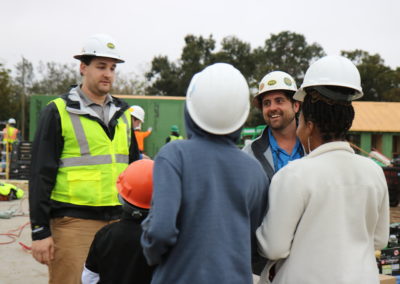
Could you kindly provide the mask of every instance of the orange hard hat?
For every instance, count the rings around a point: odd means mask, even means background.
[[[117,182],[117,188],[120,195],[125,200],[135,206],[146,209],[150,209],[152,194],[152,179],[153,167],[154,163],[153,160],[146,159],[142,159],[134,162],[129,165],[119,176]]]

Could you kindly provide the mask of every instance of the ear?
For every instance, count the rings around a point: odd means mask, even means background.
[[[85,63],[81,62],[80,65],[80,73],[82,76],[85,75],[87,66]]]
[[[307,121],[306,124],[307,134],[309,134],[309,136],[313,136],[314,135],[316,131],[316,127],[315,123],[311,121]]]
[[[301,103],[300,102],[295,100],[293,103],[293,107],[296,114],[297,113],[300,111],[300,105]]]

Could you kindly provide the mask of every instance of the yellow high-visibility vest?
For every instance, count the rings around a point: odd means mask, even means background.
[[[0,195],[7,196],[9,196],[12,190],[16,191],[15,192],[15,196],[17,199],[21,199],[24,195],[24,191],[21,189],[16,187],[15,185],[7,183],[0,182]]]
[[[17,140],[17,135],[19,130],[16,128],[9,125],[7,125],[6,128],[3,129],[3,140],[4,142],[13,143]]]
[[[179,140],[183,140],[184,139],[183,136],[177,136],[171,135],[170,137],[170,141]]]
[[[66,103],[61,97],[53,101],[56,105],[60,115],[61,121],[62,134],[64,141],[64,147],[62,152],[55,186],[51,195],[51,199],[62,202],[88,206],[111,206],[120,205],[117,195],[116,182],[118,176],[127,166],[129,162],[129,148],[131,136],[131,120],[129,111],[127,111],[118,119],[113,140],[108,137],[99,123],[95,121],[78,114],[73,113],[66,111]]]

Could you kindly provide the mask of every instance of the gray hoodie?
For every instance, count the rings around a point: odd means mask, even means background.
[[[255,231],[261,223],[266,211],[269,182],[261,166],[254,158],[239,150],[234,143],[240,135],[240,129],[232,134],[222,136],[209,134],[198,127],[185,109],[185,118],[188,140],[174,141],[165,145],[155,157],[153,202],[148,218],[141,224],[144,230],[141,241],[149,265],[158,265],[154,273],[152,283],[183,283],[187,284],[222,283],[252,283],[251,258],[255,251]]]

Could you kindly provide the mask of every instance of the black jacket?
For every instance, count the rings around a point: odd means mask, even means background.
[[[262,135],[252,142],[254,143],[251,144],[251,148],[256,159],[260,162],[263,167],[263,168],[269,179],[270,181],[275,173],[273,166],[270,163],[266,158],[264,154],[267,150],[270,144],[269,141],[268,127],[266,127],[263,132]]]
[[[67,216],[86,219],[103,220],[112,220],[119,219],[121,214],[121,206],[105,206],[101,207],[83,206],[55,201],[50,199],[51,193],[55,184],[59,165],[60,157],[63,149],[64,143],[61,130],[61,119],[55,103],[50,103],[42,111],[32,147],[31,174],[29,185],[29,197],[30,215],[32,230],[32,240],[39,240],[51,236],[49,225],[51,218]],[[108,128],[99,118],[88,115],[84,115],[87,117],[98,122],[110,139],[113,139],[118,119],[124,112],[129,107],[127,103],[117,98],[113,97],[113,103],[116,107],[120,108],[109,121]],[[131,135],[131,143],[129,151],[129,163],[139,159],[139,153],[133,129]],[[67,107],[80,108],[80,103],[69,99],[69,93],[61,97],[66,101]]]
[[[140,239],[142,232],[140,224],[143,219],[135,219],[124,212],[121,221],[107,225],[98,231],[90,248],[88,256],[85,265],[87,269],[100,275],[100,279],[99,283],[103,284],[107,283],[112,284],[116,283],[121,284],[146,284],[150,283],[153,270],[153,267],[148,266],[140,244]]]

